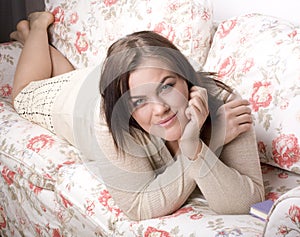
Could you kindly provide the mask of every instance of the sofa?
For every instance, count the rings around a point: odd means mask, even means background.
[[[216,3],[221,4],[216,0],[165,0],[161,1],[149,0],[105,0],[101,1],[87,0],[45,0],[45,10],[52,12],[56,20],[49,30],[50,42],[66,56],[76,68],[81,68],[101,64],[108,46],[118,38],[137,30],[153,30],[165,36],[178,46],[196,69],[217,72],[218,78],[234,88],[251,103],[265,189],[265,198],[273,200],[274,204],[265,221],[248,214],[240,215],[222,215],[215,213],[209,208],[205,199],[200,195],[192,195],[183,206],[174,213],[163,217],[139,221],[131,221],[116,204],[98,174],[89,168],[96,164],[83,162],[81,151],[66,141],[47,130],[20,117],[14,110],[11,103],[11,92],[14,71],[23,46],[17,42],[8,42],[0,45],[0,222],[0,233],[1,237],[22,236],[64,237],[75,236],[122,236],[223,237],[232,236],[255,237],[283,237],[300,236],[300,55],[300,26],[295,23],[281,17],[260,12],[251,12],[236,14],[225,19],[215,15]]]

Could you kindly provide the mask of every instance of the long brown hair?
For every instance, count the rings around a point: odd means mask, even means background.
[[[109,47],[106,59],[103,65],[100,83],[100,91],[103,101],[103,107],[107,124],[118,150],[122,150],[125,139],[124,132],[128,132],[133,136],[135,128],[142,132],[143,130],[137,122],[133,119],[128,105],[129,87],[128,81],[131,72],[136,69],[147,59],[154,59],[159,60],[169,67],[168,69],[176,73],[186,81],[189,89],[194,85],[206,88],[208,92],[208,96],[210,115],[210,121],[219,107],[224,102],[217,99],[214,93],[209,93],[220,89],[224,89],[231,93],[230,88],[221,82],[214,79],[214,73],[196,72],[187,59],[174,44],[164,37],[152,31],[139,31],[118,40]]]

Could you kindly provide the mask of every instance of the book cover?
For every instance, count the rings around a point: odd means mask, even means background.
[[[266,220],[269,212],[272,207],[274,203],[272,200],[265,200],[265,201],[253,204],[250,209],[250,214],[259,218],[263,220]]]

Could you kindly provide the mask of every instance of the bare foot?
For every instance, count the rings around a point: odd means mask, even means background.
[[[10,38],[13,40],[15,40],[23,44],[24,44],[29,34],[30,29],[29,28],[29,21],[25,20],[23,20],[19,22],[16,27],[18,29],[10,34]]]
[[[35,13],[31,13],[28,18],[30,25],[30,29],[37,28],[46,29],[52,24],[54,20],[54,15],[49,12],[33,12]]]

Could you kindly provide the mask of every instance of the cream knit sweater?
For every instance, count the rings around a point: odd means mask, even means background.
[[[248,214],[251,204],[262,201],[264,197],[264,188],[254,129],[242,134],[228,144],[224,146],[219,156],[215,155],[208,146],[203,143],[202,149],[196,160],[192,161],[180,154],[174,157],[169,152],[162,139],[155,137],[149,137],[141,134],[134,138],[128,135],[124,154],[118,153],[114,146],[112,137],[102,116],[96,129],[97,133],[97,139],[102,155],[98,156],[102,177],[115,201],[124,212],[132,219],[139,220],[164,216],[177,210],[188,198],[196,188],[200,189],[211,209],[220,214]],[[217,96],[225,97],[223,92]]]

